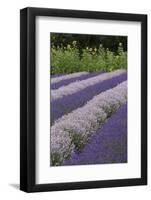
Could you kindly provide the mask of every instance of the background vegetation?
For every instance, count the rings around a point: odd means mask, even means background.
[[[127,37],[123,36],[106,36],[94,35],[72,34],[51,33],[51,74],[70,73],[82,71],[90,71],[90,72],[94,71],[103,70],[110,71],[121,68],[127,68]]]

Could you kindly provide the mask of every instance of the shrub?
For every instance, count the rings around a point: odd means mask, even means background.
[[[91,48],[87,47],[84,49],[80,49],[81,55],[76,45],[76,41],[73,41],[72,45],[63,46],[63,45],[57,47],[53,46],[51,48],[51,74],[57,74],[66,73],[66,74],[75,72],[84,71],[92,72],[100,70],[112,71],[118,69],[122,68],[126,69],[127,67],[127,52],[123,52],[123,48],[121,43],[119,43],[118,51],[117,52],[113,52],[108,49],[104,49],[102,45],[100,44],[99,48]]]

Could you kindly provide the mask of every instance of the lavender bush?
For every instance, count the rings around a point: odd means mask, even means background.
[[[123,71],[125,72],[118,71],[118,75],[115,75],[107,80],[101,81],[93,85],[88,86],[84,89],[79,91],[79,89],[77,92],[70,95],[64,96],[61,98],[51,101],[51,124],[53,124],[55,120],[72,111],[75,109],[76,109],[83,106],[86,102],[90,100],[96,95],[97,95],[106,90],[114,87],[127,79],[127,72]],[[74,93],[74,89],[73,87],[73,91]],[[82,82],[81,80],[80,82]],[[66,87],[68,87],[67,85]]]
[[[79,108],[55,121],[54,125],[51,128],[51,165],[55,166],[61,164],[75,149],[79,150],[88,140],[89,136],[93,134],[97,129],[100,126],[105,122],[105,120],[123,104],[126,102],[127,96],[127,80],[112,89],[110,89],[96,96],[85,105],[83,107]]]
[[[95,76],[101,74],[105,72],[106,71],[96,71],[98,72],[88,73],[86,74],[85,72],[83,75],[83,73],[79,76],[66,79],[61,80],[57,82],[54,82],[54,84],[52,79],[51,83],[51,89],[58,89],[60,87],[65,86],[73,82],[78,81],[84,80]]]
[[[52,84],[57,83],[64,80],[68,80],[72,78],[76,78],[81,76],[84,75],[89,74],[89,72],[78,72],[74,73],[68,74],[65,75],[56,77],[51,80],[51,82]]]
[[[75,82],[68,85],[69,86],[64,86],[56,90],[52,90],[51,93],[51,101],[61,98],[65,96],[73,94],[88,87],[92,86],[103,81],[107,80],[107,79],[115,77],[124,73],[125,72],[127,71],[125,70],[115,70],[117,71],[101,74],[100,75],[84,80]],[[57,80],[55,81],[53,78],[52,83],[56,83]],[[58,79],[64,78],[62,77],[58,77],[60,78],[55,78]],[[69,76],[71,75],[67,75],[65,76]]]
[[[104,125],[99,127],[97,131],[94,133],[89,142],[85,146],[80,153],[76,151],[77,152],[74,152],[70,158],[64,161],[63,165],[76,165],[91,164],[95,164],[116,163],[122,163],[127,162],[127,103],[126,103],[119,108],[104,124]]]
[[[66,74],[53,74],[55,75],[51,75],[51,79],[58,77],[60,77]]]

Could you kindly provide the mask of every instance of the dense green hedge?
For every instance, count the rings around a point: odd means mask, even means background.
[[[58,46],[51,45],[51,74],[70,73],[82,71],[90,71],[90,72],[94,71],[103,70],[110,71],[121,68],[127,68],[127,52],[123,50],[123,46],[122,43],[119,43],[116,53],[112,51],[107,48],[104,48],[101,43],[98,48],[94,48],[88,47],[79,49],[77,46],[77,41],[73,41],[72,44],[68,44],[65,46],[62,44]]]

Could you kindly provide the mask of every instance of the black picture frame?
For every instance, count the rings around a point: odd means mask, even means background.
[[[147,15],[139,14],[114,13],[108,12],[100,12],[77,10],[52,9],[44,8],[35,8],[29,7],[27,8],[21,9],[20,14],[20,190],[27,192],[36,192],[53,191],[62,190],[85,189],[95,188],[116,187],[126,186],[143,185],[147,185]],[[35,142],[36,133],[35,124],[35,110],[36,112],[35,103],[36,99],[35,90],[36,85],[35,84],[36,77],[35,72],[36,72],[35,57],[35,18],[38,16],[47,16],[62,17],[77,18],[92,19],[115,20],[135,22],[141,22],[141,89],[141,156],[141,178],[124,179],[116,180],[106,180],[81,182],[77,182],[49,184],[36,184],[35,179],[35,173],[36,169],[35,156],[36,151],[35,148],[36,143]]]

